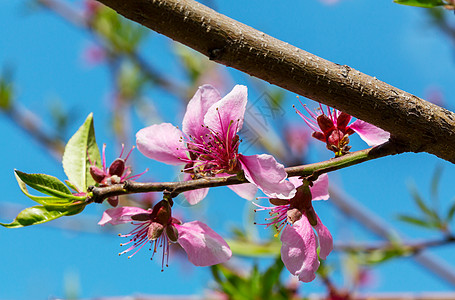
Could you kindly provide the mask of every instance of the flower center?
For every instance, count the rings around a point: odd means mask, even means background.
[[[240,142],[239,136],[236,134],[238,126],[239,120],[236,122],[231,120],[227,128],[226,132],[221,132],[215,131],[205,125],[201,125],[208,129],[208,133],[203,136],[197,137],[190,135],[186,138],[187,150],[189,153],[190,158],[183,171],[192,174],[193,179],[201,178],[207,176],[211,177],[217,174],[222,173],[234,174],[240,171],[241,167],[238,158],[238,150]]]

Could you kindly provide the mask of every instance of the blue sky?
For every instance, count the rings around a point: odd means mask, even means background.
[[[447,108],[453,110],[455,64],[452,44],[430,25],[423,9],[401,6],[389,1],[359,0],[342,0],[336,5],[328,6],[314,0],[288,2],[268,1],[217,1],[217,11],[324,58],[340,64],[345,64],[418,96],[425,97],[429,87],[437,87],[444,93]],[[150,252],[142,251],[131,260],[119,256],[121,239],[117,237],[117,232],[127,232],[129,227],[113,228],[111,232],[103,233],[94,225],[104,209],[101,205],[86,210],[82,216],[66,220],[68,226],[80,226],[86,217],[93,225],[84,228],[93,233],[67,232],[47,225],[20,229],[0,229],[0,236],[3,242],[0,258],[0,299],[41,299],[66,296],[64,291],[78,286],[80,297],[90,297],[141,294],[190,294],[203,292],[210,277],[207,268],[190,268],[175,258],[162,274],[159,263],[149,262]],[[94,112],[98,143],[109,142],[111,133],[108,122],[109,75],[105,67],[88,67],[82,63],[82,52],[90,41],[88,35],[46,12],[24,13],[25,1],[4,1],[0,13],[0,65],[13,67],[18,98],[23,105],[46,120],[50,119],[46,106],[57,98],[64,101],[65,108],[73,112],[70,132],[74,132],[89,112]],[[428,196],[431,177],[436,164],[444,167],[441,185],[441,207],[447,207],[453,200],[454,193],[450,188],[454,178],[455,166],[426,154],[405,154],[367,163],[337,172],[330,177],[332,181],[365,206],[414,239],[435,236],[431,232],[416,229],[395,220],[398,213],[417,211],[406,187],[407,182],[414,181],[423,195]],[[61,165],[28,136],[0,114],[2,137],[0,173],[3,197],[0,201],[24,206],[34,204],[20,192],[13,175],[14,168],[26,172],[43,172],[64,179]],[[373,291],[448,291],[453,289],[405,258],[379,266]],[[232,225],[242,226],[246,203],[226,188],[211,190],[208,200],[191,210],[190,216],[202,219],[220,232],[227,233]],[[154,34],[142,52],[168,76],[179,76],[178,64],[170,53],[171,47],[167,38]],[[350,231],[354,240],[375,239],[353,221],[337,217],[329,201],[316,205],[320,217],[336,237],[343,236],[343,232]],[[180,126],[182,113],[175,100],[161,92],[150,94],[155,99],[162,99],[157,105],[164,120]],[[158,180],[172,180],[175,176],[175,169],[141,158],[140,152],[134,152],[136,161],[151,169],[148,175]],[[297,102],[294,94],[288,94],[284,107],[286,119],[303,123],[290,107]],[[450,245],[433,251],[454,266],[455,258]],[[236,83],[251,85],[252,79],[234,70],[229,70]],[[315,144],[312,149],[311,159],[329,159],[330,153],[318,151],[324,146]],[[314,283],[302,286],[301,291],[324,291],[317,279]],[[360,140],[353,139],[353,150],[365,147]],[[260,92],[251,90],[250,99],[258,97]],[[112,151],[108,156],[108,162],[116,157]],[[331,261],[336,264],[339,256],[334,255]],[[137,131],[143,125],[136,121]],[[133,136],[126,144],[135,143]]]

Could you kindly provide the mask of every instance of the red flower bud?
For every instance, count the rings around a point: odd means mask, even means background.
[[[111,176],[116,175],[121,178],[125,169],[125,162],[123,159],[119,158],[118,158],[113,161],[109,168],[109,175]]]
[[[89,170],[92,177],[97,183],[101,183],[105,177],[105,173],[99,168],[93,165],[94,166],[90,166],[90,170]]]

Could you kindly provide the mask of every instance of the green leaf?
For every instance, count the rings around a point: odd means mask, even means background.
[[[57,178],[49,175],[43,174],[29,174],[21,172],[22,171],[15,170],[16,179],[17,179],[19,186],[24,193],[33,200],[37,202],[37,199],[43,199],[48,197],[43,197],[33,196],[29,194],[25,185],[26,184],[40,192],[54,197],[60,199],[69,199],[80,200],[84,198],[73,195],[69,189]]]
[[[440,221],[440,219],[437,213],[432,209],[427,206],[414,185],[411,185],[409,188],[412,196],[417,205],[424,215],[425,215],[431,220],[436,221]]]
[[[97,166],[101,167],[101,158],[99,149],[96,143],[93,121],[93,113],[89,114],[84,123],[71,138],[66,145],[62,162],[64,170],[69,180],[80,192],[85,192],[88,186],[94,185],[95,183],[89,172],[90,167],[89,158],[92,162],[96,162]]]
[[[74,186],[69,180],[65,180],[66,185],[72,189],[73,191],[78,192],[77,187]]]
[[[444,1],[440,0],[394,0],[395,3],[404,5],[420,7],[429,8],[445,5],[446,4]]]
[[[28,191],[26,184],[20,178],[16,172],[15,175],[19,186],[22,192],[28,197],[32,200],[40,204],[52,209],[67,209],[73,206],[80,205],[78,204],[84,203],[85,196],[79,196],[79,197],[72,195],[68,198],[52,197],[48,197],[31,195]],[[28,175],[30,174],[25,174]]]
[[[9,228],[16,228],[33,225],[40,224],[56,219],[69,213],[69,211],[65,210],[54,210],[47,208],[43,206],[36,206],[30,207],[25,209],[19,213],[13,222],[8,224],[0,223],[1,226]]]
[[[415,225],[427,228],[432,228],[430,229],[436,228],[440,228],[440,223],[438,222],[432,222],[427,220],[423,220],[412,216],[403,215],[399,215],[398,218],[400,220],[404,222],[410,223]]]
[[[446,222],[450,222],[452,219],[455,213],[455,199],[454,199],[452,204],[449,209],[446,217]]]
[[[11,109],[13,104],[14,91],[14,87],[11,78],[11,70],[9,69],[5,69],[0,76],[0,109],[2,110],[6,110],[6,111]]]
[[[284,265],[281,259],[281,256],[278,256],[275,260],[275,261],[263,274],[261,280],[261,286],[260,295],[261,295],[260,299],[270,299],[270,295],[272,295],[273,291],[273,289],[276,285],[280,283],[279,278],[280,280],[280,275],[284,267]]]
[[[431,193],[433,198],[437,199],[438,197],[438,193],[439,185],[443,169],[442,165],[437,165],[439,166],[436,166],[432,179],[431,184]]]

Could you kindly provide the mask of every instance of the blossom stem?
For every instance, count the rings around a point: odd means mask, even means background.
[[[240,175],[236,175],[221,177],[212,177],[180,182],[148,182],[142,183],[129,181],[104,187],[89,187],[87,202],[93,202],[100,203],[105,199],[114,196],[137,193],[156,192],[165,192],[168,197],[173,198],[183,192],[197,189],[214,187],[240,184],[249,182],[241,173]],[[341,169],[370,160],[386,156],[398,154],[403,152],[402,146],[390,141],[381,145],[358,151],[325,161],[311,164],[289,167],[285,169],[289,177],[296,176],[311,176],[310,180],[315,180],[319,175]]]

